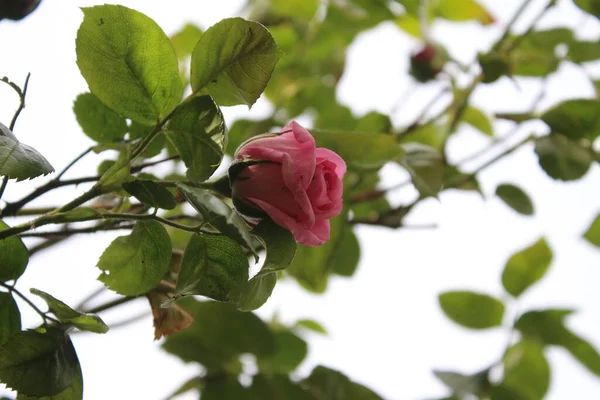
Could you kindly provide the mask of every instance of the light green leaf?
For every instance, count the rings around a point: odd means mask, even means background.
[[[442,153],[444,149],[445,143],[449,133],[447,125],[442,124],[438,124],[431,122],[413,129],[406,133],[401,139],[401,143],[409,143],[414,142],[429,146],[433,148],[440,153]]]
[[[300,365],[307,355],[308,351],[308,347],[307,342],[290,331],[284,330],[275,333],[275,340],[276,352],[268,357],[260,358],[257,361],[258,367],[261,372],[272,373],[291,373]]]
[[[484,25],[488,25],[495,22],[495,18],[478,2],[475,0],[438,0],[434,9],[435,15],[451,21],[464,21],[475,20]]]
[[[593,61],[600,59],[600,42],[596,41],[574,41],[569,44],[568,58],[572,61],[576,63],[583,63]]]
[[[421,27],[419,19],[414,15],[406,13],[395,18],[395,22],[398,27],[408,34],[416,38],[421,38]]]
[[[187,329],[168,336],[163,346],[166,351],[179,357],[186,362],[194,361],[202,364],[210,370],[216,369],[220,370],[237,358],[240,354],[250,353],[260,357],[265,357],[275,352],[275,340],[273,334],[264,322],[254,314],[238,311],[233,304],[210,301],[198,302],[191,297],[186,297],[177,303],[193,314],[195,321],[192,326]]]
[[[19,309],[14,299],[10,293],[0,292],[0,346],[7,342],[12,335],[20,331],[21,331],[21,317]]]
[[[467,291],[453,291],[440,294],[438,299],[440,305],[446,316],[456,323],[467,328],[474,329],[487,329],[502,325],[501,324],[505,308],[502,302],[488,295]]]
[[[319,0],[271,0],[270,5],[274,13],[280,16],[295,18],[305,22],[308,22],[315,17],[319,4]]]
[[[575,4],[580,8],[585,11],[599,18],[600,18],[600,0],[574,0]]]
[[[0,240],[0,281],[7,282],[5,281],[15,280],[21,276],[28,265],[29,257],[28,251],[21,239],[17,236],[13,236]],[[4,230],[10,227],[1,220],[0,221],[0,231]]]
[[[506,203],[507,205],[520,214],[525,215],[534,215],[534,207],[532,202],[528,195],[523,190],[516,186],[511,184],[499,184],[496,189],[496,195]]]
[[[296,252],[296,243],[293,236],[290,232],[276,224],[266,217],[253,231],[263,242],[267,252],[265,260],[262,269],[249,281],[241,285],[229,294],[229,298],[233,300],[239,310],[245,311],[249,311],[257,309],[263,305],[270,296],[277,282],[277,272],[286,269],[292,261]]]
[[[103,103],[92,93],[83,93],[78,96],[74,103],[73,108],[76,118],[84,133],[93,140],[100,143],[112,142],[122,139],[128,130],[126,120]]]
[[[178,32],[171,36],[171,41],[176,52],[178,58],[183,59],[188,56],[192,54],[193,50],[203,33],[202,29],[195,25],[190,23],[186,23]]]
[[[341,241],[338,249],[332,261],[333,266],[332,268],[332,272],[340,276],[351,277],[355,272],[359,264],[361,252],[360,248],[360,244],[353,230],[349,228],[343,231]]]
[[[481,110],[472,106],[467,106],[463,114],[462,120],[466,123],[470,125],[478,130],[488,136],[494,136],[494,131],[492,123],[489,117]]]
[[[587,231],[583,234],[583,238],[589,242],[597,247],[600,247],[600,213],[594,220],[589,227]]]
[[[57,395],[72,385],[79,368],[79,363],[75,350],[71,341],[64,331],[56,328],[48,327],[44,333],[32,330],[19,332],[13,335],[0,349],[0,381],[10,388],[28,396],[40,397]]]
[[[137,179],[132,181],[123,183],[123,188],[141,202],[155,208],[171,209],[175,208],[177,204],[175,198],[164,185],[154,182],[150,180]]]
[[[228,106],[243,104],[252,106],[264,90],[281,55],[277,45],[268,30],[263,26],[256,22],[247,21],[241,18],[229,18],[221,21],[209,28],[201,37],[192,53],[191,72],[191,83],[194,93],[210,94],[218,104]]]
[[[11,179],[21,180],[30,179],[53,172],[54,168],[50,164],[38,151],[31,147],[18,141],[12,132],[7,127],[0,123],[0,176],[6,176]]]
[[[382,400],[381,397],[371,390],[357,383],[352,381],[346,376],[340,372],[323,366],[318,366],[313,369],[310,376],[303,381],[303,386],[308,388],[309,392],[318,400]]]
[[[410,174],[414,185],[423,197],[431,196],[436,197],[439,191],[442,189],[444,165],[442,157],[436,150],[428,146],[415,143],[407,143],[402,145],[405,152],[404,158],[400,163]]]
[[[158,284],[168,270],[172,252],[170,237],[163,226],[158,222],[150,220],[146,221],[137,221],[130,235],[117,237],[105,250],[98,261],[98,267],[104,272],[97,278],[110,288],[120,294],[133,296],[148,292]]]
[[[188,170],[186,174],[189,179],[195,181],[205,181],[220,165],[225,150],[227,139],[225,132],[225,123],[219,108],[209,96],[202,96],[193,99],[179,106],[175,112],[168,125],[167,137],[180,155]]]
[[[118,190],[124,182],[133,179],[130,171],[132,150],[130,146],[125,146],[119,154],[118,158],[104,173],[97,184],[101,186],[106,190]]]
[[[346,162],[349,167],[360,169],[376,169],[391,161],[398,160],[405,154],[392,135],[377,133],[331,131],[316,129],[312,129],[311,132],[315,139],[317,147],[324,147],[332,150],[339,154]]]
[[[320,334],[327,335],[327,331],[319,322],[309,319],[303,319],[296,322],[296,326],[299,327],[307,329]]]
[[[552,251],[543,237],[535,243],[511,256],[504,269],[502,276],[502,283],[507,292],[515,297],[519,297],[522,293],[539,280],[545,275],[551,263],[553,256]]]
[[[95,314],[88,314],[77,311],[73,309],[66,304],[47,293],[31,287],[30,291],[31,293],[40,297],[46,302],[51,312],[62,322],[70,323],[82,331],[88,331],[98,333],[106,333],[109,329],[107,325]]]
[[[541,137],[536,140],[535,151],[539,159],[539,163],[542,168],[551,178],[564,181],[577,180],[585,175],[594,159],[593,153],[590,149],[583,147],[578,143],[561,134],[553,133],[547,136]]]
[[[231,238],[255,252],[255,245],[248,226],[241,216],[227,205],[223,200],[213,194],[209,191],[197,188],[177,182],[176,186],[191,205],[203,216],[204,220]]]
[[[548,124],[553,132],[562,134],[571,139],[579,139],[584,137],[593,140],[600,135],[600,101],[592,99],[576,99],[562,102],[544,113],[540,118]]]
[[[130,119],[147,124],[155,124],[169,113],[180,101],[182,93],[182,84],[179,76],[177,57],[169,39],[158,25],[150,18],[134,10],[119,5],[103,5],[83,8],[84,19],[77,33],[76,45],[77,61],[81,73],[89,85],[91,92],[110,108]]]
[[[474,395],[484,393],[489,389],[491,385],[488,377],[489,371],[485,370],[472,375],[467,375],[460,373],[449,371],[434,370],[433,372],[436,377],[452,390],[453,394],[459,398],[463,398],[463,396]]]
[[[189,295],[203,295],[221,301],[227,301],[227,294],[248,280],[248,259],[239,244],[225,236],[215,235],[202,235],[196,234],[191,237],[184,252],[175,289],[175,297]]]

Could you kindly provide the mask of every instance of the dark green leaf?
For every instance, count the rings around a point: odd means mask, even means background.
[[[103,103],[92,93],[83,93],[78,96],[74,103],[73,108],[76,118],[84,133],[93,140],[100,143],[111,142],[122,139],[128,130],[126,120]]]
[[[221,301],[227,301],[227,296],[229,292],[248,280],[248,259],[239,244],[225,236],[209,235],[197,235],[191,237],[185,250],[179,271],[175,292],[175,296],[196,295],[203,295]]]
[[[494,136],[494,131],[492,123],[489,117],[481,110],[472,106],[468,106],[465,110],[462,117],[463,122],[467,123],[481,132],[488,136]]]
[[[158,222],[150,220],[146,221],[137,221],[130,235],[117,237],[105,250],[99,260],[97,265],[104,272],[97,278],[111,289],[121,294],[135,296],[149,291],[158,284],[168,270],[172,252],[171,243],[169,236],[164,227]]]
[[[434,375],[453,391],[453,394],[460,398],[467,395],[475,395],[484,393],[488,391],[491,385],[488,377],[489,371],[485,370],[472,375],[467,375],[450,371],[433,370]]]
[[[600,101],[589,99],[578,99],[574,100],[567,100],[557,105],[544,113],[540,118],[548,124],[553,132],[562,134],[571,139],[579,139],[585,137],[591,140],[595,139],[600,133]]]
[[[133,181],[123,183],[123,188],[141,202],[155,208],[172,209],[176,207],[177,203],[174,197],[164,185],[148,180],[137,179]]]
[[[520,330],[523,335],[546,345],[551,345],[562,346],[567,350],[591,372],[600,376],[600,355],[596,349],[589,343],[569,330],[564,324],[564,318],[571,314],[573,310],[551,309],[537,311],[530,311],[522,315],[515,324],[516,329]]]
[[[260,372],[273,373],[291,373],[296,369],[305,358],[308,352],[308,347],[305,341],[290,331],[284,330],[275,333],[275,340],[276,350],[275,354],[265,358],[259,358],[257,361]]]
[[[532,285],[542,278],[548,270],[553,256],[552,251],[543,237],[534,244],[512,255],[505,267],[502,276],[502,283],[507,292],[515,297],[519,296]]]
[[[600,59],[600,42],[596,41],[574,41],[569,44],[568,58],[572,61],[576,63],[583,63],[593,61]]]
[[[134,10],[119,5],[104,5],[83,8],[84,19],[77,33],[76,45],[77,61],[81,73],[89,85],[91,92],[110,108],[130,119],[147,124],[155,124],[169,113],[179,103],[182,93],[182,84],[179,75],[177,58],[174,50],[168,38],[159,26],[150,18]]]
[[[37,289],[31,288],[30,292],[42,298],[47,304],[51,312],[62,322],[70,323],[82,331],[88,331],[98,333],[106,333],[109,329],[107,325],[95,314],[88,314],[77,311],[73,309],[63,302],[55,298],[49,294]]]
[[[341,242],[337,251],[332,261],[333,266],[332,268],[332,272],[340,276],[351,277],[355,272],[358,266],[360,259],[360,244],[354,232],[351,228],[343,230],[342,235]]]
[[[311,132],[315,138],[318,147],[324,147],[332,150],[339,154],[346,162],[349,167],[360,169],[376,169],[382,166],[389,161],[398,160],[402,157],[404,153],[400,146],[396,142],[394,136],[380,133],[349,132],[329,131],[314,129]]]
[[[326,330],[321,324],[316,321],[308,319],[297,320],[296,325],[297,327],[301,327],[324,335],[328,335]]]
[[[260,400],[314,400],[315,398],[298,384],[290,380],[287,374],[270,374],[266,375],[258,374],[253,377],[252,385],[250,389]]]
[[[242,104],[252,106],[264,90],[281,55],[277,45],[268,30],[259,23],[248,21],[241,18],[228,18],[221,21],[209,28],[201,37],[194,49],[192,54],[191,71],[191,83],[194,93],[210,94],[218,104],[228,106]]]
[[[19,393],[16,400],[83,400],[83,381],[82,372],[79,364],[77,364],[77,370],[72,383],[68,388],[56,395],[39,397],[32,397]]]
[[[496,195],[506,203],[510,207],[517,212],[523,215],[534,215],[534,207],[532,202],[528,195],[523,190],[516,186],[511,184],[499,184],[496,189]]]
[[[0,292],[0,347],[14,334],[21,331],[21,316],[17,305],[14,299],[10,293]]]
[[[57,395],[72,385],[79,368],[79,362],[71,340],[62,330],[55,328],[48,328],[44,333],[30,330],[16,333],[0,348],[0,382],[5,383],[10,388],[28,396],[42,397]]]
[[[229,294],[229,298],[233,300],[239,310],[246,311],[254,310],[262,306],[270,296],[277,282],[277,272],[287,268],[294,258],[296,251],[296,243],[292,234],[266,217],[253,231],[263,242],[267,252],[265,260],[262,269],[249,281],[241,285]]]
[[[167,398],[170,400],[190,391],[195,391],[199,392],[203,385],[203,376],[197,376],[190,379],[185,382]]]
[[[303,381],[303,386],[307,387],[309,392],[313,395],[316,400],[382,400],[381,397],[369,389],[357,383],[353,382],[347,377],[340,372],[332,369],[321,366],[317,366],[313,370],[308,378]]]
[[[193,99],[179,106],[170,121],[168,127],[167,137],[179,153],[188,170],[186,174],[190,180],[199,181],[204,181],[213,173],[220,164],[223,157],[227,139],[225,133],[225,124],[220,109],[209,96],[202,96]]]
[[[5,281],[15,280],[21,276],[28,265],[29,257],[28,251],[21,239],[16,235],[0,240],[0,281],[7,282]],[[10,227],[1,220],[0,221],[0,231],[4,230]]]
[[[168,352],[181,358],[187,362],[194,361],[199,362],[206,366],[209,370],[220,369],[243,353],[251,353],[260,357],[265,357],[275,352],[275,340],[273,334],[262,320],[252,313],[243,312],[236,310],[234,305],[212,301],[198,302],[188,297],[177,303],[194,315],[195,321],[191,327],[183,331],[172,334],[166,340],[163,346]]]
[[[535,342],[528,340],[523,340],[510,348],[504,357],[504,377],[499,390],[495,388],[491,397],[492,400],[510,400],[514,399],[533,400],[542,400],[548,390],[550,382],[550,367],[544,355],[542,347]]]
[[[205,383],[201,393],[202,400],[223,400],[227,399],[238,400],[262,400],[255,397],[249,389],[240,384],[237,378],[233,376],[221,375],[223,376],[216,376],[212,378],[205,379]]]
[[[150,143],[146,149],[142,152],[140,156],[144,157],[149,158],[153,157],[161,153],[166,144],[166,135],[157,135]],[[146,137],[152,132],[154,128],[153,126],[145,125],[135,121],[131,121],[129,128],[129,133],[130,139],[141,139]]]
[[[511,71],[513,75],[530,76],[545,76],[555,71],[560,63],[560,59],[556,55],[556,47],[560,44],[568,44],[572,42],[573,38],[573,31],[567,28],[554,28],[548,30],[534,31],[523,37],[515,37],[511,40],[519,40],[518,46],[511,53]]]
[[[547,174],[554,179],[567,181],[579,179],[585,175],[594,159],[592,151],[571,140],[565,136],[554,133],[549,135],[536,139],[535,151],[538,156],[540,165]]]
[[[171,41],[176,52],[178,58],[183,59],[188,56],[192,54],[193,50],[201,36],[202,36],[203,32],[199,27],[195,25],[190,23],[186,23],[178,32],[171,36]]]
[[[600,213],[594,220],[591,224],[588,229],[583,235],[584,239],[597,247],[600,247]]]
[[[454,291],[452,292],[446,292],[439,295],[439,302],[442,309],[449,318],[458,324],[470,329],[485,329],[500,326],[504,313],[504,304],[500,301],[488,295],[466,291]]]
[[[442,156],[434,149],[428,146],[415,143],[407,143],[403,145],[405,153],[404,157],[401,163],[407,170],[410,174],[414,185],[423,197],[434,196],[435,198],[442,187],[443,173],[444,166]]]
[[[11,179],[21,180],[30,179],[53,172],[54,168],[50,164],[38,151],[31,147],[18,141],[12,132],[7,127],[0,123],[0,176],[6,176]]]
[[[600,0],[574,0],[575,4],[580,8],[585,11],[599,18],[600,18]]]
[[[247,247],[254,252],[255,250],[254,242],[251,236],[249,228],[245,221],[236,211],[232,209],[222,200],[209,191],[197,188],[180,183],[176,183],[178,188],[190,204],[203,216],[204,220],[239,243]]]

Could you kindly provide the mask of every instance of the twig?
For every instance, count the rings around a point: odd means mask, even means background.
[[[9,291],[9,293],[14,293],[24,301],[37,313],[38,313],[43,320],[45,325],[49,321],[58,324],[61,322],[49,316],[38,308],[34,303],[13,286],[11,286],[5,283],[0,281],[0,286],[3,287]]]
[[[20,99],[20,103],[18,108],[12,118],[9,129],[13,131],[17,120],[21,112],[25,107],[25,100],[29,81],[31,74],[32,73],[28,73],[22,90],[17,91],[19,94]]]
[[[129,302],[138,298],[140,298],[140,296],[127,296],[125,297],[119,298],[108,302],[88,310],[85,310],[86,313],[91,313],[93,314],[101,312]]]
[[[175,155],[157,161],[142,163],[131,167],[131,173],[135,173],[140,171],[145,168],[157,165],[168,161],[180,159],[180,155]]]
[[[76,310],[80,310],[84,308],[87,303],[88,303],[95,298],[106,291],[106,286],[102,286],[92,292],[78,303],[75,307]]]
[[[0,185],[0,199],[1,199],[3,195],[5,190],[8,183],[8,176],[4,176]]]
[[[93,147],[90,147],[82,153],[69,163],[54,179],[54,181],[59,181],[62,176],[75,164],[93,150]]]

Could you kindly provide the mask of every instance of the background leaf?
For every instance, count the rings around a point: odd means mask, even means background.
[[[423,197],[433,196],[435,197],[442,187],[443,173],[443,160],[440,154],[432,148],[428,146],[415,143],[405,143],[403,147],[405,154],[401,163],[407,170],[410,174],[414,185]]]
[[[600,135],[600,102],[592,99],[577,99],[565,101],[555,106],[544,113],[540,118],[548,124],[553,132],[562,134],[572,139],[579,139],[585,137],[592,140]],[[595,45],[600,48],[600,44]]]
[[[382,400],[381,397],[369,389],[357,383],[353,382],[346,376],[340,372],[323,366],[316,366],[313,370],[308,378],[303,381],[303,386],[307,387],[309,391],[315,399],[320,400]]]
[[[134,10],[119,5],[103,5],[83,8],[84,19],[77,33],[76,48],[78,66],[92,93],[110,108],[132,120],[148,124],[155,124],[172,110],[182,98],[182,84],[179,77],[177,58],[171,42],[159,26],[150,18]]]
[[[575,180],[584,176],[587,172],[593,160],[593,156],[591,151],[583,147],[576,142],[569,139],[565,136],[555,133],[536,139],[535,151],[538,156],[540,165],[547,174],[554,179],[566,181]]]
[[[287,330],[282,330],[275,333],[275,353],[267,357],[257,359],[258,366],[261,372],[272,373],[289,373],[295,370],[305,358],[308,353],[308,345],[302,338]]]
[[[123,138],[128,130],[126,120],[117,113],[110,109],[103,103],[92,93],[83,93],[78,96],[73,104],[73,108],[77,121],[86,135],[93,140],[100,143],[104,143],[116,141]]]
[[[496,195],[506,203],[507,205],[520,214],[525,215],[534,215],[534,207],[532,202],[528,195],[520,188],[511,184],[501,184],[496,187]]]
[[[591,224],[588,229],[583,236],[585,240],[599,248],[600,246],[600,213],[594,220]]]
[[[0,240],[0,281],[7,282],[5,281],[15,280],[21,276],[27,267],[29,260],[29,256],[28,251],[21,239],[17,236],[12,236],[7,238]],[[10,227],[1,220],[0,221],[0,231],[4,230]]]
[[[542,278],[546,273],[552,261],[553,255],[551,249],[543,237],[535,243],[527,248],[520,251],[511,256],[504,269],[502,276],[502,283],[507,292],[515,297],[519,296],[532,285]]]
[[[14,334],[21,331],[21,317],[19,309],[14,299],[10,293],[0,292],[0,347]]]
[[[137,221],[130,235],[117,237],[105,250],[99,260],[97,266],[104,272],[97,278],[111,289],[121,294],[135,296],[149,291],[158,284],[168,270],[172,252],[170,238],[164,227],[159,222],[149,220],[147,221]]]
[[[500,326],[504,313],[504,304],[500,301],[488,295],[466,291],[454,291],[440,294],[438,299],[441,307],[445,314],[453,321],[462,326],[473,329],[485,329]]]

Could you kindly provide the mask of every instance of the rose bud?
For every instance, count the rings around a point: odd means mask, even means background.
[[[298,243],[313,246],[323,245],[330,238],[330,226],[329,219],[340,214],[342,209],[343,177],[346,171],[346,163],[337,153],[325,148],[316,148],[314,139],[308,131],[296,122],[292,122],[285,127],[280,135],[266,135],[251,139],[240,146],[236,152],[230,174],[233,201],[236,208],[241,214],[254,219],[269,216],[273,221],[291,232]]]
[[[427,44],[419,51],[410,57],[410,74],[420,82],[427,82],[434,79],[442,70],[444,63],[444,58],[442,53],[441,55],[438,48],[431,44]]]
[[[5,18],[12,20],[21,20],[35,10],[39,4],[41,0],[2,0],[0,3],[0,20]]]

